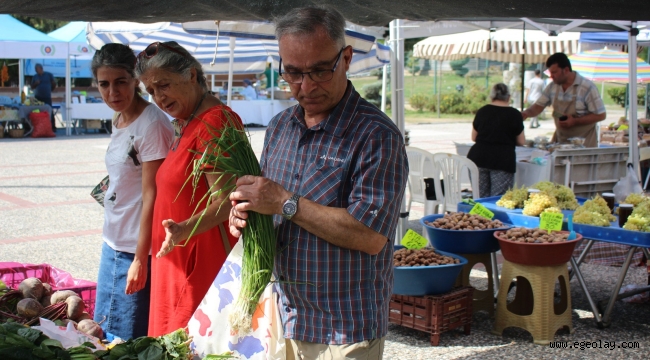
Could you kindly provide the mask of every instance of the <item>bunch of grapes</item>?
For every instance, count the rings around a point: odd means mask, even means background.
[[[647,197],[641,194],[634,193],[630,193],[626,198],[623,203],[630,204],[631,204],[636,207],[638,205],[642,202],[649,200],[650,200],[650,198]]]
[[[553,207],[549,207],[545,209],[544,209],[542,213],[562,213],[562,209],[559,207],[555,207],[555,206]]]
[[[611,213],[606,201],[598,195],[587,201],[581,206],[577,208],[574,214],[573,221],[577,223],[600,226],[610,226],[610,222],[617,220]]]
[[[522,213],[529,216],[537,216],[542,213],[545,209],[553,207],[557,207],[557,200],[551,195],[543,191],[538,192],[540,193],[534,193],[530,194],[530,198],[524,202],[524,207]]]
[[[645,196],[645,199],[636,205],[632,213],[628,218],[623,228],[629,230],[646,232],[650,232],[650,199]],[[636,194],[632,194],[626,198],[626,203],[630,196]]]
[[[508,209],[523,208],[524,204],[528,197],[527,189],[523,186],[520,188],[513,188],[507,191],[496,203],[497,206],[503,207]]]
[[[555,197],[557,201],[559,209],[575,210],[579,205],[572,190],[566,186],[558,184],[548,181],[542,181],[533,185],[532,188],[538,189],[547,193]]]

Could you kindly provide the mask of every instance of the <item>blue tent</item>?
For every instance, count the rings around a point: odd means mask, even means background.
[[[629,34],[625,30],[620,32],[584,32],[580,34],[579,42],[594,43],[601,43],[622,44],[627,45],[628,41]],[[650,46],[650,30],[644,29],[639,31],[641,32],[637,35],[637,45],[642,46]]]
[[[49,33],[48,36],[68,43],[68,52],[70,56],[70,76],[73,78],[91,78],[92,74],[90,70],[90,60],[94,52],[86,42],[86,22],[71,22],[66,25]],[[43,64],[44,70],[51,73],[56,77],[66,77],[66,64],[65,59],[32,58],[25,61],[25,75],[32,76],[35,74],[34,65],[37,63]]]

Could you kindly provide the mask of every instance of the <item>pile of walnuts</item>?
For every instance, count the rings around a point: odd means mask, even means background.
[[[424,222],[428,225],[436,228],[452,230],[480,230],[504,228],[506,227],[500,220],[490,220],[481,216],[460,212],[455,212],[446,214],[442,217],[437,219],[432,222]]]
[[[453,264],[459,264],[461,260],[454,258],[438,254],[431,248],[427,248],[416,250],[403,248],[396,251],[395,250],[393,263],[395,267],[406,267],[429,266],[433,266]]]
[[[538,229],[516,228],[512,228],[503,233],[506,239],[511,241],[529,243],[555,243],[568,241],[567,240],[569,233],[553,232],[549,234],[547,230]]]

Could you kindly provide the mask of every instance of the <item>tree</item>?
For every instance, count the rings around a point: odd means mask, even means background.
[[[67,21],[61,21],[57,20],[45,19],[35,17],[16,15],[12,15],[13,17],[27,25],[28,25],[44,33],[48,33],[53,31],[67,24]]]
[[[466,59],[450,61],[449,65],[454,71],[457,75],[463,77],[470,70],[464,67],[469,61],[469,58],[464,58]]]

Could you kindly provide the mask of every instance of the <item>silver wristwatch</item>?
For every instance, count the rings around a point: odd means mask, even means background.
[[[282,216],[288,220],[289,220],[296,214],[298,206],[298,200],[300,196],[296,193],[294,193],[289,199],[284,202],[282,209]]]

